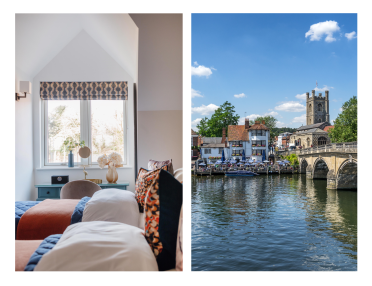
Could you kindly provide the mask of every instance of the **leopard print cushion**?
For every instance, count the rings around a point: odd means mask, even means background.
[[[135,197],[139,206],[139,211],[143,214],[145,201],[146,196],[152,185],[155,181],[156,176],[158,175],[161,169],[168,171],[168,167],[169,166],[165,165],[159,168],[152,171],[147,170],[143,168],[140,168],[137,178],[135,188]]]
[[[174,172],[172,163],[172,159],[164,161],[160,161],[152,160],[150,159],[148,163],[148,169],[151,170],[155,170],[159,168],[164,165],[166,165],[168,166],[168,170],[167,171],[173,175]]]
[[[159,227],[160,203],[158,191],[159,189],[159,173],[157,173],[154,183],[147,194],[145,201],[145,207],[144,205],[145,213],[145,237],[151,248],[155,256],[155,257],[159,255],[163,248],[162,242],[160,241],[159,232],[158,233]]]

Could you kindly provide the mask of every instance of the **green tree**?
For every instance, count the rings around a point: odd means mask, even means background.
[[[344,103],[342,107],[342,111],[334,121],[334,128],[330,129],[329,133],[329,137],[331,138],[332,143],[336,143],[349,142],[357,141],[357,97],[353,96],[350,100]]]
[[[235,114],[235,107],[231,105],[232,104],[227,101],[219,107],[209,119],[206,117],[200,121],[197,127],[199,130],[199,134],[203,136],[210,137],[222,137],[222,130],[224,127],[227,129],[229,125],[237,125],[240,118],[238,114]]]
[[[256,122],[255,121],[261,121],[259,122],[265,121],[265,126],[269,128],[270,132],[270,142],[272,142],[275,136],[274,133],[274,128],[276,128],[276,123],[278,120],[274,117],[270,115],[265,116],[258,117],[253,121],[250,121],[251,126],[252,125]]]
[[[198,130],[198,133],[202,136],[207,136],[209,127],[208,126],[208,118],[206,117],[202,119],[201,120],[198,124],[197,126]]]

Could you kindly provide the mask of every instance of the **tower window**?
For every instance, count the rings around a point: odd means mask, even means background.
[[[319,103],[318,106],[318,111],[322,111],[322,104]]]

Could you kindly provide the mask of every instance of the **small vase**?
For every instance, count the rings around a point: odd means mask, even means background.
[[[113,163],[110,163],[108,167],[108,171],[106,175],[106,180],[107,178],[108,183],[115,184],[117,182],[118,178],[118,174],[116,170],[116,168]]]
[[[68,155],[68,167],[74,167],[74,153],[73,155],[72,150],[70,150],[70,153]]]

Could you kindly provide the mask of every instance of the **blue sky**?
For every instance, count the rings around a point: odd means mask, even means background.
[[[278,119],[278,127],[298,127],[305,124],[306,104],[305,93],[315,89],[317,80],[319,91],[324,95],[324,90],[329,89],[330,107],[330,121],[335,120],[343,103],[353,96],[357,96],[357,14],[192,14],[192,126],[193,130],[202,117],[210,117],[214,110],[226,101],[231,102],[243,123],[245,115],[252,120],[258,116],[270,114]]]

